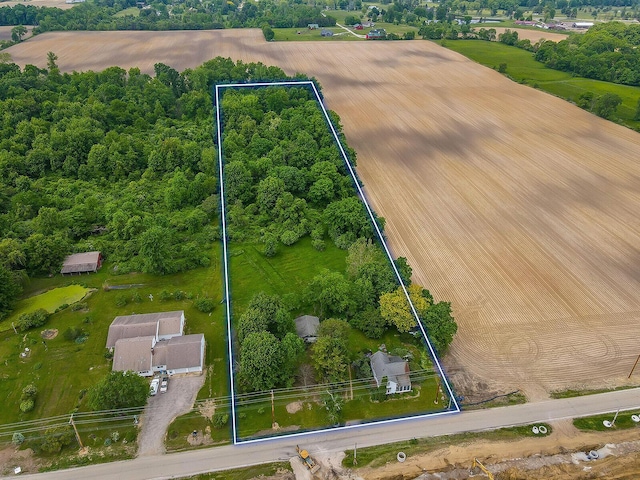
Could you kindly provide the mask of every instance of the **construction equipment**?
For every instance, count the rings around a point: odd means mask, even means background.
[[[473,469],[477,467],[481,469],[488,477],[490,480],[494,480],[494,477],[492,473],[476,458],[474,458],[472,466],[472,470]]]
[[[302,450],[296,445],[296,451],[306,467],[307,467],[312,474],[317,473],[320,469],[320,465],[317,464],[309,454],[307,450]]]

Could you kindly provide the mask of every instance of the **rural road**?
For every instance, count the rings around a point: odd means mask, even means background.
[[[354,444],[363,447],[427,436],[439,436],[474,431],[490,430],[501,427],[551,421],[625,410],[640,410],[640,388],[636,388],[594,395],[545,401],[485,410],[478,410],[424,419],[413,419],[390,424],[364,426],[338,431],[323,432],[299,438],[286,438],[235,446],[231,445],[168,455],[139,457],[133,460],[96,465],[61,471],[21,476],[26,479],[66,480],[79,479],[105,480],[119,477],[123,480],[162,479],[173,478],[213,471],[278,461],[285,461],[296,455],[295,444],[303,444],[311,454],[332,451],[341,451],[353,448]]]

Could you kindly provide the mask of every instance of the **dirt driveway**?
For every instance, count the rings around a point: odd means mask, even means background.
[[[150,397],[141,419],[141,428],[138,438],[138,456],[153,455],[165,453],[165,446],[164,442],[168,426],[178,416],[187,412],[192,408],[198,392],[204,383],[205,375],[187,376],[170,378],[167,392]]]

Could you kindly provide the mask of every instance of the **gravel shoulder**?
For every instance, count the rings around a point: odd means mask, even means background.
[[[167,392],[158,394],[149,398],[147,405],[141,418],[141,426],[138,438],[138,456],[165,454],[165,439],[168,426],[176,417],[189,411],[193,406],[198,392],[204,383],[205,375],[174,377],[170,378]]]

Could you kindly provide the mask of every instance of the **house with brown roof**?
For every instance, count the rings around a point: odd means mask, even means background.
[[[101,267],[103,258],[100,251],[94,251],[92,252],[87,252],[70,255],[65,258],[61,271],[61,275],[78,273],[77,274],[96,272]]]
[[[371,356],[370,361],[371,368],[378,388],[382,385],[384,379],[387,378],[386,389],[386,395],[397,393],[408,392],[412,389],[411,385],[409,365],[407,361],[398,356],[391,356],[382,351],[378,351]]]
[[[145,337],[124,338],[117,341],[115,346],[114,353],[112,371],[133,371],[142,376],[149,376],[153,375],[153,368],[152,361],[154,346],[156,343],[155,337],[151,336],[143,336]]]

